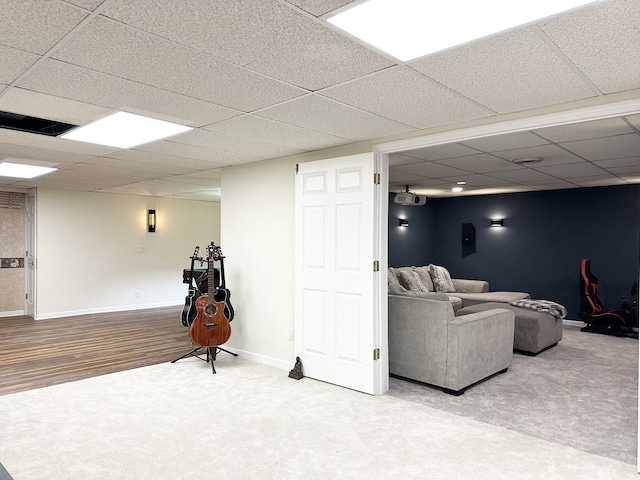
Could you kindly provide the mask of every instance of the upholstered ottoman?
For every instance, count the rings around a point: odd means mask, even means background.
[[[468,314],[498,308],[508,309],[513,311],[515,315],[514,350],[528,354],[535,355],[546,349],[556,345],[562,338],[563,327],[561,318],[556,317],[548,313],[539,312],[532,309],[513,306],[507,303],[488,302],[469,306],[462,308],[456,312],[456,316]]]

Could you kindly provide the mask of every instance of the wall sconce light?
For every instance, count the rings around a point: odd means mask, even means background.
[[[152,233],[156,231],[156,210],[154,209],[149,209],[148,212],[148,232]]]
[[[408,227],[409,225],[409,223],[407,219],[404,219],[400,218],[399,221],[399,226],[404,227]]]
[[[491,219],[490,224],[491,227],[503,227],[504,225],[504,219]]]

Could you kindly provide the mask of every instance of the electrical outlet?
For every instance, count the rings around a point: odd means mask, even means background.
[[[135,298],[139,298],[140,296],[140,292],[137,290],[135,290],[134,294]]]
[[[289,330],[288,328],[288,339],[289,341],[293,341],[294,339],[294,329],[290,328]]]

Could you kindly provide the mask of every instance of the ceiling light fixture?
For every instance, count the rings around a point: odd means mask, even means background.
[[[455,187],[451,188],[451,191],[457,193],[462,192],[463,190],[463,188],[458,186],[459,187]]]
[[[515,159],[514,162],[515,163],[522,166],[527,166],[539,163],[543,161],[543,157],[522,157],[524,158]]]
[[[536,21],[602,0],[536,0],[524,1],[502,0],[455,0],[427,2],[423,0],[368,0],[340,11],[336,14],[327,18],[329,23],[402,61],[406,61]]]
[[[0,176],[29,179],[37,177],[57,170],[56,168],[47,167],[34,165],[20,164],[9,162],[2,162],[0,165]]]
[[[459,181],[455,183],[457,183],[457,185],[466,185],[467,182],[465,181]]]
[[[60,136],[62,138],[120,148],[130,148],[191,130],[193,128],[187,126],[126,112],[117,112],[72,130]]]

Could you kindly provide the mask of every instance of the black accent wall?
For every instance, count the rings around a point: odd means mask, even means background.
[[[389,266],[437,264],[445,266],[454,278],[484,279],[489,281],[491,290],[512,290],[529,292],[532,298],[553,300],[566,306],[569,311],[569,318],[577,318],[580,303],[579,288],[579,271],[581,258],[590,258],[592,271],[598,277],[600,295],[607,309],[618,308],[622,296],[630,297],[630,290],[639,270],[640,222],[640,185],[602,187],[439,199],[431,199],[422,207],[404,207],[393,203],[393,193],[389,198]],[[462,244],[461,231],[463,223],[472,223],[475,229],[474,245]],[[504,228],[490,227],[490,218],[504,218]],[[398,227],[398,217],[409,219],[409,227]]]

